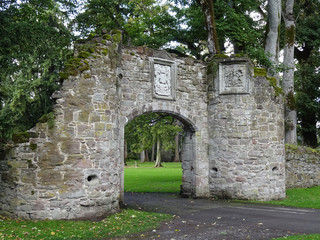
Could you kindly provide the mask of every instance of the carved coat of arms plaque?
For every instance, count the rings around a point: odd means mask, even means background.
[[[151,78],[153,86],[153,97],[158,98],[172,100],[174,100],[175,96],[175,92],[176,70],[176,66],[174,62],[172,61],[162,59],[154,58],[153,58],[151,62]]]
[[[238,63],[240,64],[220,64],[219,67],[219,93],[222,94],[240,94],[249,93],[249,82],[250,76],[248,72],[248,68],[247,64],[243,63]]]

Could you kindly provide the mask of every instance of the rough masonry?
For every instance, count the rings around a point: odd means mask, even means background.
[[[97,216],[118,211],[123,197],[123,172],[124,126],[135,117],[148,112],[163,112],[171,114],[180,120],[185,126],[185,138],[182,156],[183,175],[181,193],[195,197],[215,197],[264,200],[285,198],[285,165],[283,106],[282,97],[278,95],[265,77],[256,75],[248,58],[228,58],[216,59],[209,63],[200,62],[190,58],[183,58],[160,51],[142,47],[131,48],[121,47],[119,33],[94,38],[80,45],[74,59],[67,65],[66,71],[60,76],[63,80],[60,90],[52,96],[57,100],[54,109],[54,124],[40,123],[29,131],[27,142],[17,143],[0,156],[0,214],[32,219],[71,219]]]

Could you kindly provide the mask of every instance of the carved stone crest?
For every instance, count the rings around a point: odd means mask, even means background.
[[[249,93],[249,84],[250,76],[248,68],[248,65],[244,62],[229,62],[225,63],[220,63],[219,66],[219,93],[222,94],[240,94]]]
[[[166,60],[157,58],[153,58],[151,62],[151,78],[153,86],[153,97],[158,98],[172,100],[174,100],[175,96],[175,92],[176,70],[176,66],[174,61]]]
[[[155,94],[162,96],[170,96],[171,94],[171,67],[169,66],[158,64],[154,64],[154,88]]]

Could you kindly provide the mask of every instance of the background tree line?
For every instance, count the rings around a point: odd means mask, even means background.
[[[73,41],[79,38],[86,38],[92,31],[99,35],[104,29],[122,29],[124,43],[130,45],[143,45],[155,48],[163,48],[180,55],[187,55],[198,59],[207,60],[217,54],[224,53],[230,49],[235,54],[239,53],[247,55],[253,60],[256,66],[268,69],[269,76],[275,77],[284,90],[286,101],[286,141],[296,143],[295,133],[298,132],[298,140],[307,145],[317,148],[319,132],[316,126],[319,121],[320,72],[320,33],[319,20],[320,2],[311,0],[169,0],[160,2],[153,0],[32,0],[1,0],[0,5],[0,136],[2,143],[16,132],[24,131],[32,127],[42,115],[50,112],[54,103],[50,96],[59,86],[59,73],[72,53]],[[283,63],[279,63],[280,50],[284,50]],[[298,125],[296,126],[296,113]]]

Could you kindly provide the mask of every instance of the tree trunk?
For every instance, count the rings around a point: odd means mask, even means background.
[[[161,162],[161,142],[159,137],[157,137],[157,145],[156,160],[155,167],[162,167]]]
[[[152,147],[151,159],[152,163],[154,161],[155,151],[155,142]]]
[[[145,151],[143,150],[140,154],[140,161],[142,164],[145,160]]]
[[[278,80],[278,75],[276,71],[277,63],[278,65],[279,55],[279,41],[281,17],[281,0],[268,0],[268,25],[266,43],[265,48],[265,52],[272,65],[268,70],[269,77],[270,76],[272,76],[277,78]]]
[[[179,149],[179,133],[176,133],[175,140],[175,153],[174,162],[180,162]]]
[[[147,162],[151,161],[149,159],[149,153],[147,149],[145,151],[145,161]]]
[[[283,73],[283,78],[282,80],[283,88],[286,100],[285,105],[285,121],[286,125],[285,134],[285,143],[296,144],[297,142],[297,116],[295,104],[294,91],[294,66],[295,68],[294,59],[294,53],[295,31],[295,24],[293,12],[294,0],[285,0],[284,11],[283,17],[285,24],[285,36],[284,57],[283,62],[285,69]]]
[[[215,20],[214,8],[212,0],[198,0],[199,5],[200,4],[205,17],[207,31],[208,33],[207,43],[209,52],[209,55],[212,56],[220,52],[219,49],[218,39],[216,31]]]

